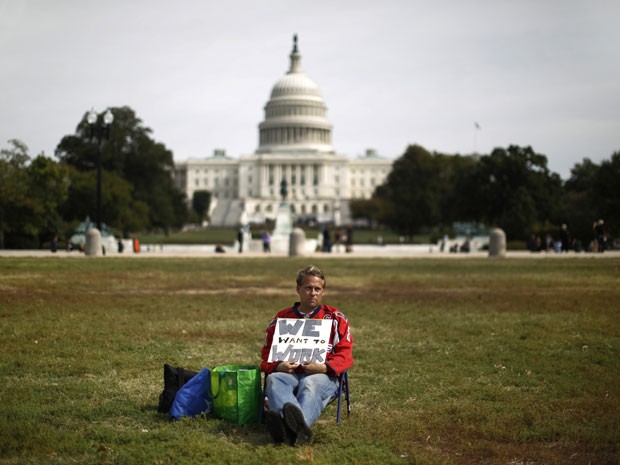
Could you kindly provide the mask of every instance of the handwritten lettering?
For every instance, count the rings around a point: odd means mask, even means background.
[[[273,345],[271,349],[271,359],[275,361],[293,361],[301,363],[310,362],[325,363],[326,350],[317,348],[312,349],[310,348],[297,348],[293,345],[289,344],[281,351],[279,345]]]
[[[331,320],[295,319],[278,319],[275,325],[273,340],[269,355],[268,361],[294,361],[300,363],[310,362],[325,363],[326,357],[330,350],[328,342],[332,324]]]

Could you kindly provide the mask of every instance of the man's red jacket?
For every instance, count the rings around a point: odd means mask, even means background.
[[[329,376],[336,377],[353,365],[353,358],[352,354],[353,340],[351,335],[349,322],[343,314],[335,308],[327,305],[321,305],[312,312],[306,315],[302,314],[298,309],[299,302],[296,302],[293,307],[287,308],[282,310],[277,313],[266,329],[265,342],[261,352],[262,360],[260,367],[262,371],[268,374],[273,372],[280,362],[268,362],[269,355],[275,330],[277,318],[282,318],[297,319],[301,318],[322,319],[329,319],[333,321],[332,325],[328,349],[328,353],[326,358],[327,372]],[[302,374],[304,369],[299,366],[296,372]]]

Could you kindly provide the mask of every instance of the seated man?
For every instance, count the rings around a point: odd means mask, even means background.
[[[300,300],[291,307],[278,312],[267,328],[265,342],[262,351],[261,369],[268,375],[265,388],[265,394],[269,408],[266,414],[267,427],[272,438],[276,443],[288,442],[292,446],[297,441],[310,442],[313,434],[310,428],[337,391],[338,376],[353,365],[352,349],[353,344],[348,321],[342,313],[335,308],[322,304],[326,283],[323,272],[315,266],[311,265],[298,271],[296,280],[297,290]],[[320,319],[332,321],[326,363],[287,361],[268,361],[278,318],[297,319]]]

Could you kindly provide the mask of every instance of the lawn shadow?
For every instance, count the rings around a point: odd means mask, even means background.
[[[229,438],[235,442],[245,442],[253,446],[263,446],[273,444],[263,423],[250,423],[243,425],[237,425],[225,420],[216,418],[211,414],[203,414],[178,420],[173,419],[166,413],[161,413],[157,410],[158,406],[153,404],[147,404],[140,407],[141,412],[151,414],[153,421],[160,424],[165,423],[171,423],[177,421],[194,421],[202,428],[206,427],[205,432],[216,436],[223,435]]]

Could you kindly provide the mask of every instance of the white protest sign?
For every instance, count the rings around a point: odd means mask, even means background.
[[[308,319],[284,319],[280,318],[276,320],[276,325],[268,360],[269,362],[282,361],[294,361],[299,363],[310,362],[325,363],[328,349],[329,338],[332,324],[332,320]]]

